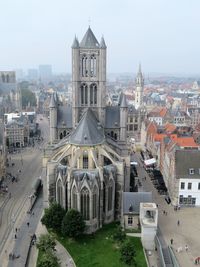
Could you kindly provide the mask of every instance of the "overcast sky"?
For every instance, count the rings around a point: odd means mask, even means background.
[[[36,68],[40,64],[51,64],[55,72],[71,72],[71,45],[76,34],[80,42],[88,27],[89,20],[92,30],[99,41],[103,34],[107,45],[108,63],[108,72],[135,72],[139,62],[141,62],[144,73],[156,72],[169,73],[186,73],[184,74],[200,73],[200,0],[8,0],[1,1],[0,30],[0,70],[8,70],[16,68]]]

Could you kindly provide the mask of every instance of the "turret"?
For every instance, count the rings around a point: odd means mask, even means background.
[[[51,143],[57,139],[57,105],[54,94],[53,95],[52,93],[49,107],[50,111],[50,141]]]
[[[120,108],[120,140],[122,141],[126,141],[127,133],[127,121],[128,111],[128,107],[126,99],[126,96],[122,93],[121,92],[119,104]]]
[[[135,108],[137,109],[143,105],[143,92],[144,84],[144,80],[141,69],[141,64],[139,64],[139,68],[135,81],[136,86],[135,95]]]

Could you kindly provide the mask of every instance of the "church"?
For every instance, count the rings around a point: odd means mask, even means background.
[[[50,103],[50,145],[45,149],[43,162],[46,169],[46,178],[44,182],[44,199],[47,203],[56,201],[62,205],[66,210],[73,209],[80,211],[86,223],[86,232],[91,233],[102,227],[102,225],[120,219],[121,215],[122,201],[122,192],[130,190],[130,152],[127,143],[127,128],[130,107],[127,104],[125,95],[121,94],[118,106],[106,106],[106,51],[107,49],[104,37],[99,43],[89,26],[81,42],[75,37],[72,47],[72,106],[62,106],[59,102],[57,95],[53,93]],[[136,80],[136,95],[137,113],[142,105],[143,79],[141,70],[139,70]]]

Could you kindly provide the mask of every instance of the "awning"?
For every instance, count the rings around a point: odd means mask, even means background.
[[[145,160],[144,163],[147,167],[148,166],[156,163],[156,159],[154,158],[150,158],[152,159]]]
[[[132,165],[137,166],[138,164],[138,163],[133,161],[129,163],[131,164],[129,165],[131,165],[134,166]]]

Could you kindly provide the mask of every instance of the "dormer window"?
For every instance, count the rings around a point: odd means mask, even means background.
[[[191,175],[195,174],[195,172],[194,168],[190,168],[189,171],[190,176]]]
[[[133,212],[133,208],[132,203],[129,207],[129,212]]]

